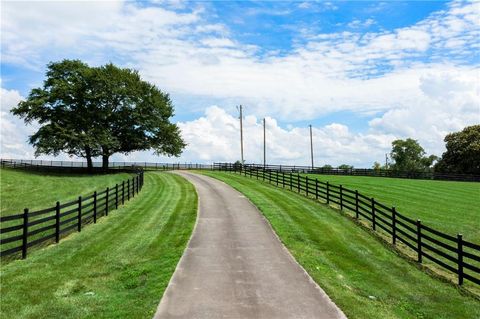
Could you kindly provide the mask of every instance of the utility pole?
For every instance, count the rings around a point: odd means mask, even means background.
[[[388,169],[388,153],[385,153],[385,169]]]
[[[237,105],[237,110],[239,110],[240,117],[239,115],[240,123],[240,135],[241,153],[241,160],[242,166],[244,163],[244,159],[243,142],[243,110],[242,105],[238,106]]]
[[[263,148],[263,163],[264,169],[266,166],[266,122],[264,117],[263,122],[263,145],[264,143]]]
[[[309,125],[310,131],[310,140],[311,156],[311,164],[313,170],[314,168],[314,164],[313,147],[313,140],[312,129],[312,125]]]

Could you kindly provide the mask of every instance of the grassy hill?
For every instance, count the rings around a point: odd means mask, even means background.
[[[90,194],[97,190],[102,190],[128,179],[132,175],[127,173],[122,173],[98,175],[88,175],[56,173],[25,171],[17,169],[0,169],[0,190],[1,194],[0,207],[0,215],[3,216],[21,213],[24,208],[29,208],[30,211],[54,206],[56,201],[66,202],[77,198],[78,196]]]
[[[480,300],[465,295],[453,285],[441,281],[432,277],[388,248],[373,236],[344,216],[324,205],[319,204],[305,197],[250,178],[223,172],[205,172],[203,173],[224,181],[243,193],[260,209],[282,241],[296,259],[344,312],[350,318],[474,318],[479,318]]]
[[[375,199],[388,206],[395,206],[398,212],[415,219],[421,219],[423,223],[427,225],[452,235],[462,232],[465,240],[480,243],[480,183],[405,179],[372,177],[325,175],[316,175],[308,174],[312,178],[317,178],[322,181],[328,181],[337,185],[342,185],[350,189],[357,190],[361,193]]]
[[[152,318],[163,292],[166,288],[191,234],[195,220],[197,208],[197,198],[193,186],[180,176],[166,173],[147,173],[143,190],[139,195],[106,218],[100,219],[98,223],[85,228],[81,233],[74,233],[58,244],[32,252],[26,260],[16,260],[2,266],[0,277],[1,283],[1,296],[0,318]]]

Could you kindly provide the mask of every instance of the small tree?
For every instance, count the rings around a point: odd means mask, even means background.
[[[346,164],[343,164],[337,167],[340,169],[347,170],[350,170],[354,168],[354,166]]]
[[[417,141],[410,138],[405,139],[407,140],[396,140],[392,142],[392,150],[389,156],[395,161],[391,166],[392,170],[403,171],[416,171],[428,169],[436,158],[436,156],[432,155],[428,157],[425,157],[425,152],[424,150]]]
[[[372,167],[374,170],[380,170],[382,169],[382,165],[378,162],[375,161]]]
[[[435,166],[435,170],[438,171],[458,173],[480,174],[480,125],[472,125],[474,126],[465,127],[462,131],[448,134],[444,140],[446,143],[446,152],[443,153],[442,157]]]
[[[323,169],[330,170],[333,168],[332,165],[326,164],[322,166]]]
[[[242,169],[243,165],[240,160],[237,160],[234,164],[233,166],[235,171],[240,170]]]

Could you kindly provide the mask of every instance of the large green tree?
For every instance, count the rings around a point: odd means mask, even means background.
[[[392,150],[390,154],[391,159],[395,162],[391,166],[392,170],[403,171],[418,171],[427,169],[432,166],[433,162],[438,158],[435,155],[425,156],[425,151],[421,145],[416,140],[409,138],[405,140],[398,139],[392,142]]]
[[[461,131],[448,134],[444,140],[446,144],[446,152],[443,153],[442,157],[435,166],[436,171],[457,173],[474,174],[480,174],[480,125],[474,125],[472,126],[466,127]]]
[[[46,78],[42,88],[36,88],[32,89],[27,99],[19,103],[17,107],[12,109],[12,113],[23,118],[27,124],[36,121],[40,124],[39,130],[30,137],[29,142],[35,147],[35,155],[45,154],[56,155],[63,151],[68,154],[86,158],[88,167],[92,167],[92,157],[100,155],[93,129],[94,114],[88,110],[94,109],[91,104],[91,88],[92,69],[80,61],[76,60],[65,60],[58,63],[50,63],[47,67]]]
[[[152,84],[142,81],[136,70],[118,68],[112,64],[108,64],[94,69],[95,78],[92,88],[97,93],[95,97],[96,113],[96,131],[97,140],[101,150],[103,166],[108,167],[108,157],[117,152],[127,154],[133,151],[153,149],[156,154],[180,155],[185,144],[180,135],[177,125],[168,121],[174,114],[174,109],[168,94],[164,93]]]
[[[87,158],[88,167],[92,166],[91,157],[102,156],[103,167],[107,169],[110,156],[115,153],[127,154],[131,152],[151,149],[157,154],[178,156],[186,145],[182,139],[177,125],[170,122],[174,109],[168,94],[161,91],[155,86],[141,79],[137,71],[117,67],[112,64],[92,68],[80,61],[65,60],[61,62],[48,64],[47,78],[43,87],[32,90],[26,101],[21,102],[12,112],[24,118],[27,123],[38,121],[42,127],[29,139],[36,149],[36,154],[51,154],[56,155],[60,152]]]

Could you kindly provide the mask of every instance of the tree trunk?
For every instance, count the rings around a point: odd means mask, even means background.
[[[109,162],[109,155],[102,155],[102,166],[104,170],[108,170]]]
[[[91,173],[93,172],[93,165],[91,153],[91,148],[86,146],[85,151],[86,156],[85,156],[87,160],[87,164],[88,172]]]

